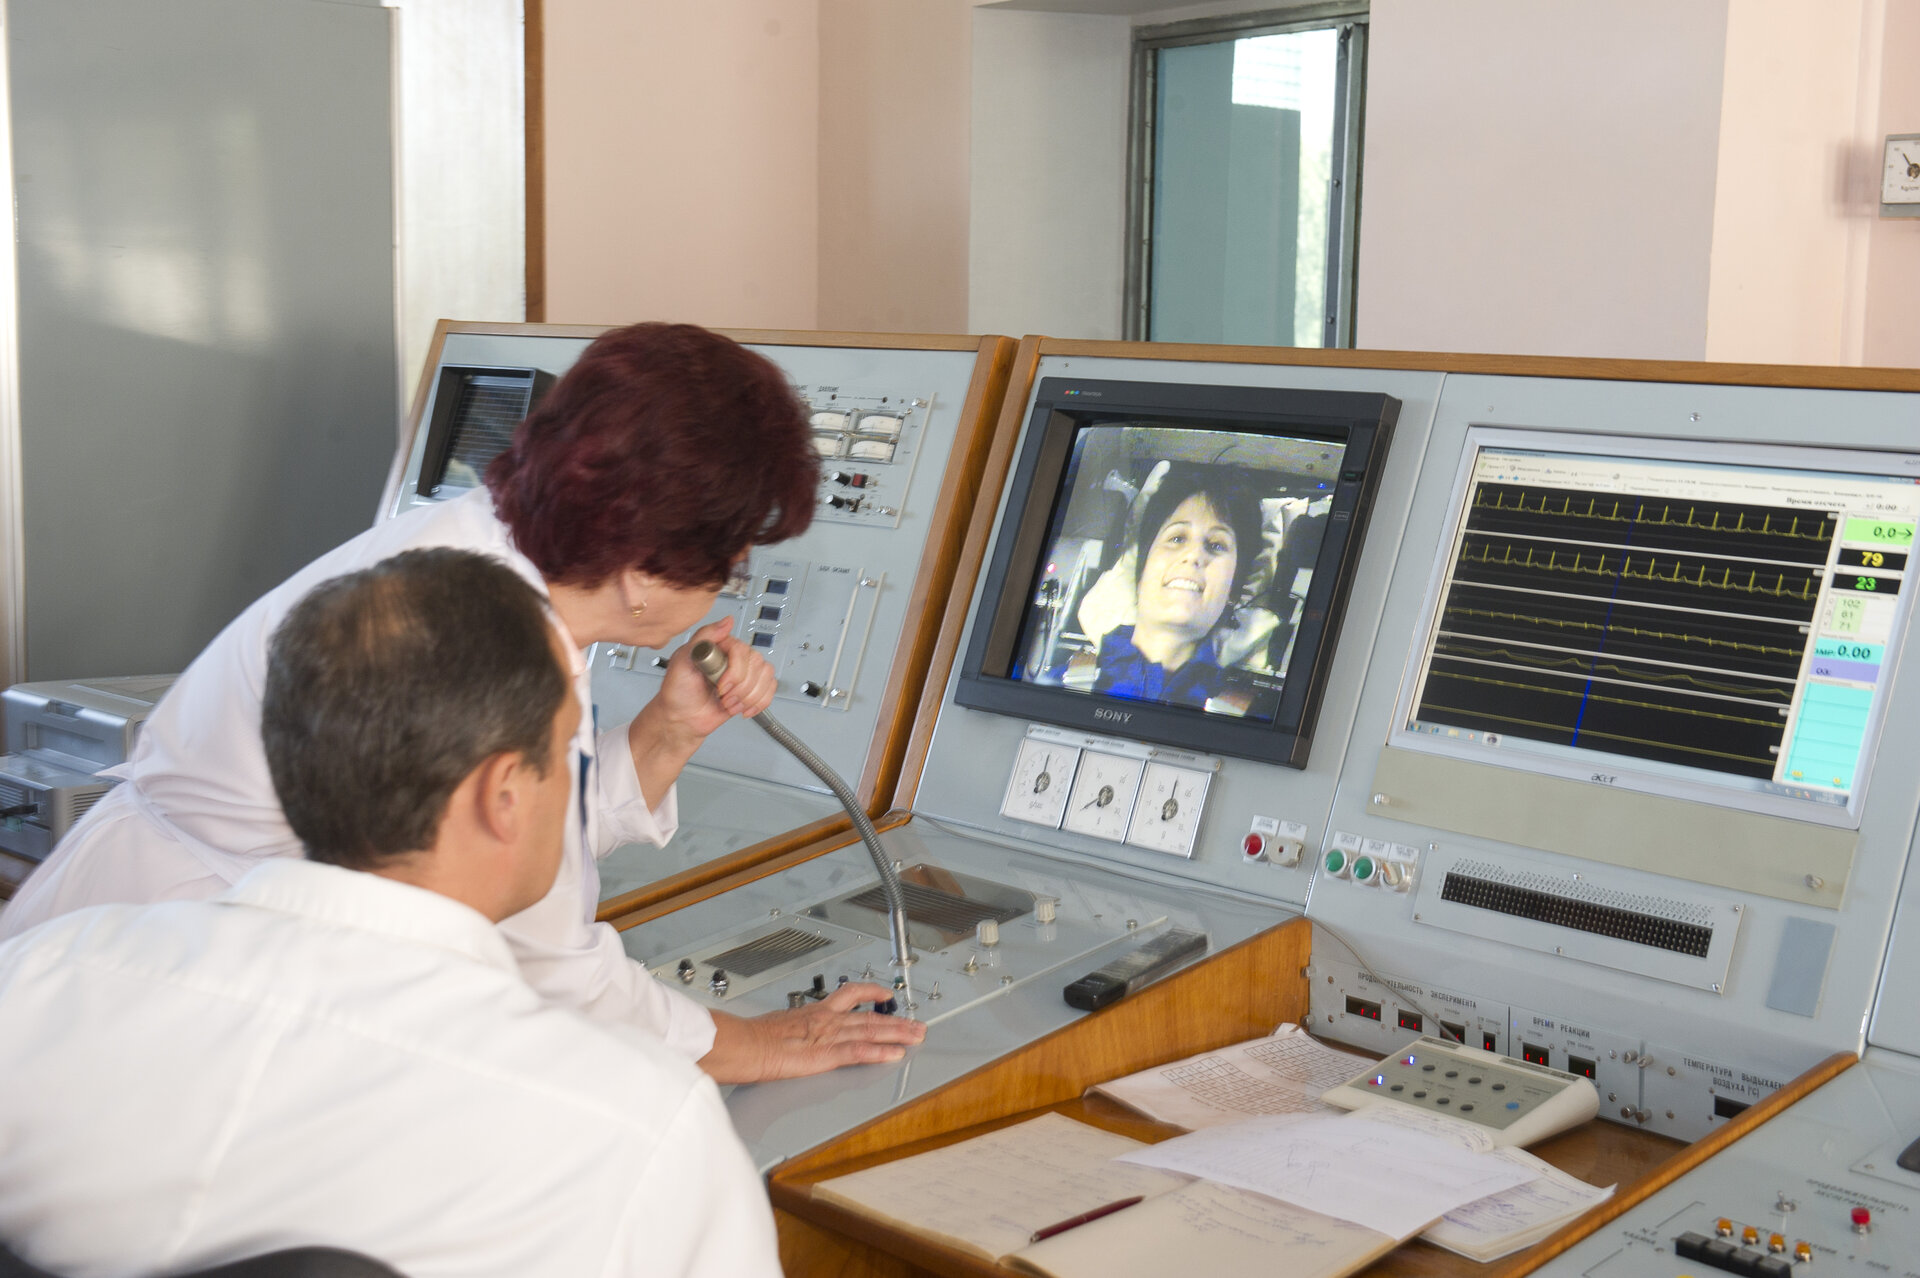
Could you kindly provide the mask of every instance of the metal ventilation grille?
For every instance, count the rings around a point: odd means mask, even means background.
[[[793,928],[783,929],[755,939],[723,953],[706,958],[704,962],[733,976],[752,976],[785,962],[832,944],[827,937]]]
[[[21,805],[27,801],[27,794],[25,790],[14,784],[6,782],[0,782],[0,807],[13,807]]]
[[[902,883],[908,920],[947,931],[964,933],[971,930],[982,920],[991,919],[997,922],[1007,922],[1027,912],[1022,906],[985,902],[910,883]],[[884,914],[887,908],[884,893],[879,885],[846,898],[849,904]]]
[[[1451,871],[1445,875],[1441,893],[1442,900],[1701,958],[1709,955],[1714,932],[1711,927],[1566,897]]]
[[[106,788],[77,796],[71,806],[71,819],[76,822],[90,810],[108,791]]]

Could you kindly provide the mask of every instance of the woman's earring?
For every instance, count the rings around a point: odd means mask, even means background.
[[[637,606],[630,607],[630,615],[635,618],[641,617],[647,611],[647,604],[642,600]]]

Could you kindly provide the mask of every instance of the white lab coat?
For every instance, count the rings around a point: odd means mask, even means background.
[[[109,772],[125,778],[63,840],[0,913],[0,941],[74,909],[97,904],[207,899],[221,892],[266,858],[302,856],[300,843],[285,820],[271,781],[258,728],[269,640],[284,616],[316,584],[414,548],[452,546],[500,558],[546,595],[541,574],[513,545],[484,488],[386,521],[310,564],[241,613],[190,665],[147,721],[130,761]],[[574,802],[566,833],[566,850],[554,886],[542,901],[500,924],[529,983],[541,993],[598,1019],[645,1027],[694,1060],[712,1049],[712,1015],[628,958],[611,926],[592,922],[600,894],[596,858],[627,842],[664,843],[678,825],[673,793],[650,811],[638,786],[624,725],[596,737],[585,658],[569,640],[582,719],[574,754]],[[580,811],[580,768],[587,769],[589,803]]]
[[[366,1253],[411,1276],[774,1278],[781,1272],[767,1195],[710,1079],[647,1033],[595,1022],[540,998],[525,982],[501,933],[480,914],[447,897],[371,874],[289,858],[269,858],[216,900],[101,907],[68,914],[0,948],[0,1234],[30,1262],[71,1278],[113,1278],[203,1268],[286,1246],[330,1245]]]

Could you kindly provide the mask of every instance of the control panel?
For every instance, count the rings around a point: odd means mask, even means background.
[[[971,485],[951,467],[980,464],[987,451],[978,445],[997,420],[1007,343],[1002,339],[929,339],[921,348],[838,345],[827,335],[794,334],[794,341],[749,343],[785,372],[803,404],[821,472],[812,527],[780,545],[754,547],[723,589],[707,622],[730,617],[733,631],[773,664],[780,717],[834,770],[856,784],[877,770],[877,751],[899,748],[904,739],[884,721],[891,697],[912,685],[938,615],[948,601],[939,591],[915,600],[915,583],[954,555],[970,515]],[[399,453],[385,508],[389,514],[470,491],[529,406],[569,368],[594,335],[591,330],[530,325],[445,324],[424,381],[415,433]],[[601,899],[607,900],[842,812],[838,803],[809,771],[748,723],[730,723],[709,738],[678,784],[679,829],[666,847],[628,845],[599,862]],[[596,717],[602,731],[631,718],[656,692],[667,657],[687,636],[657,651],[603,643],[590,652]]]
[[[1444,1039],[1424,1037],[1321,1096],[1326,1103],[1350,1110],[1377,1104],[1403,1105],[1478,1127],[1497,1145],[1525,1146],[1590,1120],[1597,1111],[1597,1095],[1590,1079],[1525,1060],[1515,1061],[1492,1051]]]
[[[1907,1058],[1874,1054],[1535,1271],[1546,1278],[1713,1278],[1718,1275],[1914,1278],[1920,1274],[1920,1065]]]

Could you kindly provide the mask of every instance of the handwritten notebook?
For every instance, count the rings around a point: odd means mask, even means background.
[[[1143,1144],[1051,1113],[979,1137],[818,1183],[814,1197],[991,1261],[1050,1278],[1163,1278],[1170,1273],[1266,1273],[1276,1248],[1287,1249],[1289,1278],[1340,1278],[1397,1245],[1393,1237],[1231,1188],[1111,1160]],[[1134,1195],[1145,1201],[1037,1243],[1029,1242],[1035,1231]]]

